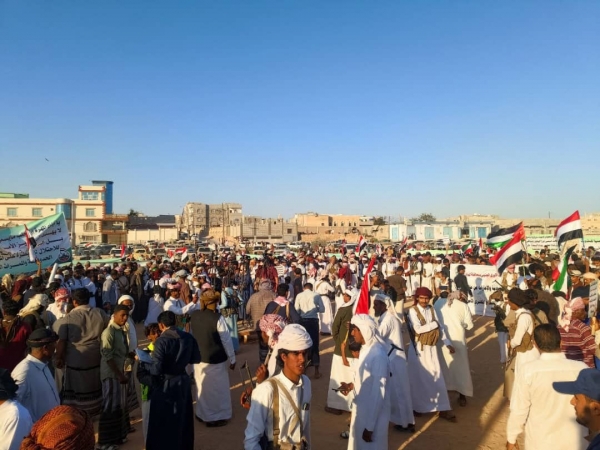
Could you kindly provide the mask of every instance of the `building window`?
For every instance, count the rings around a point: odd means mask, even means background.
[[[95,217],[95,209],[93,208],[86,208],[86,217]]]
[[[42,217],[42,208],[32,208],[32,216],[35,217]]]
[[[289,229],[287,229],[287,234],[292,234],[292,229],[287,228]]]
[[[81,192],[81,199],[84,200],[93,201],[97,201],[99,197],[99,193],[97,192],[87,192],[83,191],[85,192]]]
[[[92,222],[88,222],[84,224],[84,231],[87,232],[96,232],[97,230],[97,224],[96,224]]]
[[[340,227],[344,227],[344,222],[342,221],[340,225],[342,226]]]
[[[17,215],[17,208],[7,208],[7,216],[10,217],[16,217]]]

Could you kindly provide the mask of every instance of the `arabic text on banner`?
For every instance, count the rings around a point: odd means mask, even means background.
[[[64,215],[60,213],[27,223],[27,227],[36,243],[34,250],[35,257],[41,261],[43,269],[52,266],[55,262],[64,263],[72,260],[71,242]],[[17,275],[23,273],[31,273],[36,272],[37,266],[35,262],[30,262],[27,244],[25,238],[25,227],[21,225],[15,227],[0,229],[0,276],[7,274]]]
[[[465,274],[469,286],[474,294],[468,298],[468,305],[473,315],[480,315],[491,316],[496,316],[488,302],[489,296],[498,289],[501,288],[502,278],[498,273],[495,266],[477,265],[465,264]],[[458,264],[451,264],[450,277],[454,280],[457,274],[457,270]],[[518,265],[515,270],[518,272]]]

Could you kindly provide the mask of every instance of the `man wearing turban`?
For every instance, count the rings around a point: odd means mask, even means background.
[[[204,309],[192,312],[190,324],[192,333],[198,344],[202,361],[194,365],[194,377],[196,382],[197,392],[195,413],[197,418],[206,423],[208,427],[224,426],[232,416],[232,405],[229,392],[230,387],[228,369],[234,370],[236,361],[233,345],[230,333],[224,318],[216,309],[221,299],[220,294],[211,289],[203,293],[200,299]]]
[[[413,411],[410,384],[408,376],[407,362],[402,339],[402,326],[392,301],[389,297],[383,294],[379,294],[375,296],[374,309],[379,332],[386,345],[386,353],[389,359],[392,376],[390,379],[391,415],[390,421],[395,424],[396,430],[414,432],[415,421]]]
[[[444,377],[441,368],[436,347],[438,340],[441,340],[451,353],[455,352],[443,329],[439,324],[433,308],[429,303],[432,297],[432,292],[427,287],[420,287],[415,290],[416,304],[409,309],[408,318],[411,327],[414,333],[414,340],[409,349],[409,363],[408,368],[413,406],[414,410],[419,413],[441,412],[439,416],[453,422],[457,420],[451,410]]]
[[[273,448],[280,448],[280,443],[294,445],[299,449],[310,449],[310,418],[311,386],[309,378],[304,374],[309,350],[312,346],[312,341],[307,331],[300,324],[288,324],[279,335],[277,343],[273,351],[277,359],[277,364],[283,369],[280,373],[270,378],[256,387],[252,394],[251,406],[247,416],[247,424],[244,443],[244,450],[258,450],[262,448],[260,442],[263,435],[273,444]],[[278,426],[274,427],[273,423],[276,419]]]
[[[355,393],[354,403],[352,408],[351,425],[348,450],[388,450],[388,428],[390,420],[391,402],[389,385],[390,369],[385,344],[377,329],[377,325],[371,316],[364,314],[357,314],[352,317],[351,323],[352,327],[351,334],[355,341],[362,345],[359,356],[353,383],[341,383],[341,390],[346,396],[351,390]]]

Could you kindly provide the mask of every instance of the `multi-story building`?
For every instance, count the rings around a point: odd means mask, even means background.
[[[241,240],[279,242],[292,242],[298,240],[298,228],[296,223],[292,220],[286,220],[279,218],[266,218],[251,216],[249,217],[243,217],[242,221],[238,224],[234,224],[230,225],[230,231],[229,235],[237,238]]]
[[[63,212],[70,232],[73,246],[83,242],[110,243],[119,244],[127,242],[127,215],[113,214],[113,181],[92,181],[92,185],[81,185],[78,189],[78,195],[77,199],[59,198],[55,199],[37,198],[29,198],[29,194],[0,194],[0,227],[10,227],[24,224],[31,221]]]
[[[199,237],[204,237],[208,235],[211,228],[242,224],[241,223],[243,217],[242,210],[242,205],[238,203],[207,204],[195,202],[188,202],[183,209],[180,221],[180,230],[190,236],[195,235]],[[226,230],[225,234],[230,235]]]
[[[298,225],[298,232],[312,234],[329,233],[344,234],[353,233],[368,234],[374,224],[374,218],[370,216],[358,215],[351,215],[337,214],[335,215],[309,212],[305,213],[295,214],[293,221]]]

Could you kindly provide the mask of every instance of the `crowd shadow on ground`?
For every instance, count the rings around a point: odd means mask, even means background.
[[[431,449],[448,450],[470,449],[493,450],[505,448],[505,433],[508,404],[502,397],[503,373],[499,360],[499,351],[492,318],[475,316],[474,330],[467,332],[469,355],[474,386],[474,397],[469,399],[466,407],[458,407],[458,394],[450,393],[451,404],[457,417],[457,423],[451,423],[430,413],[416,418],[416,433],[412,434],[397,431],[390,424],[388,449],[427,450]],[[232,402],[233,417],[224,428],[207,428],[205,424],[194,421],[196,449],[242,449],[247,411],[240,404],[243,383],[238,369],[247,361],[253,375],[258,365],[258,343],[254,340],[240,345],[235,371],[229,371],[230,397],[222,400]],[[321,366],[322,378],[314,379],[312,367],[307,371],[312,387],[311,422],[312,449],[342,450],[347,448],[349,442],[339,436],[342,431],[348,431],[350,413],[337,416],[325,412],[334,342],[331,336],[321,336]],[[133,415],[138,431],[128,436],[130,441],[119,448],[123,450],[133,449],[140,450],[144,448],[139,409]],[[143,331],[138,329],[138,335],[143,340]],[[405,342],[409,343],[408,336],[405,332]]]

